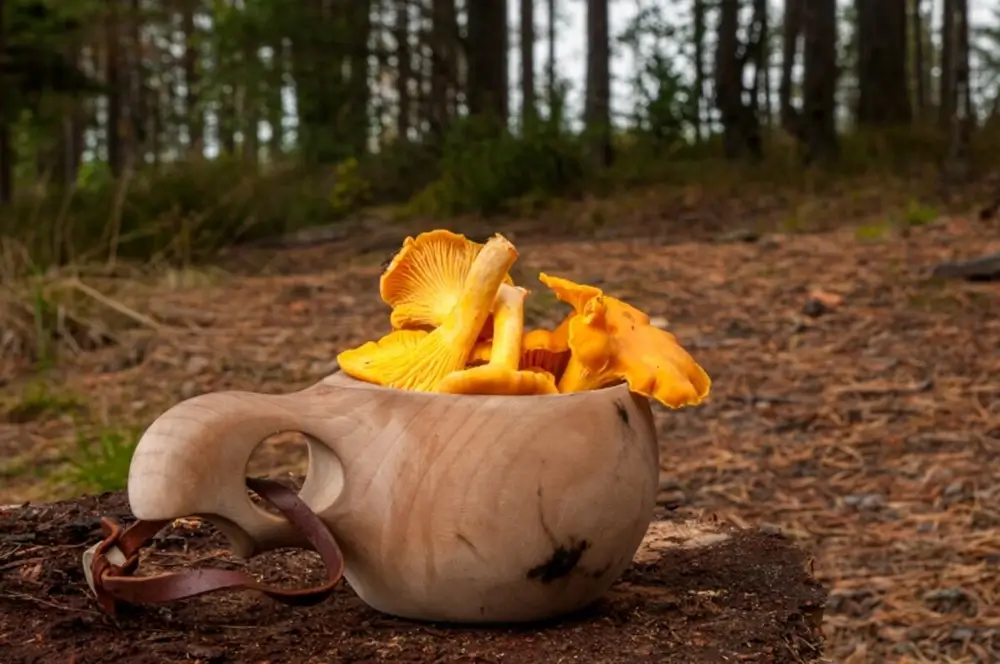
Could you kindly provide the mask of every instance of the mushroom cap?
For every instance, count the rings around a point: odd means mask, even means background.
[[[648,315],[623,301],[604,295],[601,289],[542,274],[539,278],[555,292],[557,297],[573,306],[577,315],[568,318],[568,344],[571,350],[571,358],[559,381],[560,391],[565,392],[599,388],[618,381],[626,381],[633,392],[655,399],[668,407],[676,408],[700,403],[709,393],[711,381],[704,369],[682,348],[673,334],[651,325]]]
[[[517,257],[515,246],[498,234],[488,242],[475,258],[463,281],[454,305],[434,330],[397,330],[378,340],[340,353],[337,358],[342,370],[354,378],[389,387],[431,392],[441,379],[453,372],[463,369],[479,334],[493,307],[504,278]]]
[[[575,313],[580,313],[589,300],[603,294],[602,290],[593,286],[576,283],[564,278],[552,276],[545,273],[540,273],[538,279],[546,286],[553,291],[557,298],[573,307]]]
[[[451,394],[467,394],[525,396],[547,394],[558,394],[555,378],[551,373],[540,369],[515,370],[492,364],[484,364],[452,373],[441,380],[434,391]]]
[[[424,329],[438,327],[458,302],[464,283],[473,263],[484,245],[470,240],[463,235],[439,229],[407,237],[380,277],[379,285],[381,298],[393,308],[389,321],[394,329]],[[505,273],[504,283],[513,284],[509,275]],[[490,329],[488,322],[483,329]]]
[[[420,376],[411,374],[409,358],[413,357],[416,352],[427,351],[423,347],[430,333],[425,330],[395,330],[375,341],[369,341],[355,348],[341,352],[336,358],[342,371],[357,379],[381,385],[401,387],[418,390],[429,391],[434,385],[429,382],[422,382]],[[434,376],[434,370],[426,372]]]

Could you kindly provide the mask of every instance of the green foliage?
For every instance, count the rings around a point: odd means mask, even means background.
[[[371,197],[371,183],[360,174],[358,160],[351,157],[336,165],[334,169],[334,180],[330,198],[331,207],[335,215],[342,215],[358,208],[369,201]]]
[[[67,469],[58,475],[57,479],[68,483],[78,490],[90,492],[100,492],[120,490],[126,486],[131,459],[139,438],[139,431],[105,429],[93,435],[78,434],[75,449],[69,456]]]
[[[900,211],[881,222],[860,226],[855,229],[855,239],[864,242],[870,242],[883,240],[895,235],[905,235],[910,229],[927,225],[935,221],[939,215],[937,210],[933,207],[912,199],[910,199]]]
[[[655,5],[642,9],[619,38],[622,43],[630,48],[637,56],[637,64],[632,80],[636,105],[633,111],[631,131],[644,139],[641,144],[657,150],[686,141],[693,132],[698,115],[698,102],[692,79],[681,72],[676,64],[681,54],[677,52],[678,27],[667,18],[661,6]]]
[[[861,242],[872,242],[885,239],[891,231],[891,225],[883,223],[869,224],[860,226],[856,228],[854,233],[855,239]]]
[[[101,88],[64,55],[66,41],[76,39],[95,6],[88,3],[59,3],[52,0],[10,0],[4,8],[4,21],[5,61],[0,69],[0,88],[3,92],[4,102],[0,108],[8,121],[15,121],[28,111],[36,118],[42,116],[42,105],[54,96],[98,92]]]
[[[917,227],[924,226],[934,221],[938,218],[939,214],[936,208],[926,205],[914,200],[910,200],[903,212],[901,220],[902,224],[906,227]]]
[[[174,263],[197,261],[232,243],[259,239],[337,220],[367,200],[369,185],[358,173],[357,162],[347,162],[331,169],[275,164],[262,169],[233,157],[225,156],[215,159],[172,164],[135,173],[115,181],[103,166],[89,165],[82,170],[79,185],[69,192],[52,186],[38,195],[22,195],[5,211],[3,234],[19,239],[39,267],[75,260],[117,257],[147,260],[155,256]]]
[[[541,194],[550,195],[564,194],[582,182],[585,172],[582,145],[576,137],[555,128],[553,122],[541,122],[529,127],[519,136],[501,131],[487,121],[476,118],[466,118],[457,123],[445,141],[440,177],[416,196],[412,203],[413,210],[418,213],[450,215],[471,212],[487,214],[499,212],[517,198]]]
[[[378,152],[363,156],[359,161],[358,174],[370,184],[372,200],[378,202],[398,202],[407,200],[416,192],[422,190],[438,176],[440,169],[440,146],[434,146],[431,142],[396,141],[381,147]]]
[[[53,391],[45,381],[39,379],[31,382],[26,386],[17,402],[7,409],[6,418],[9,422],[20,423],[39,419],[45,416],[64,414],[75,414],[85,407],[85,403],[75,395]]]

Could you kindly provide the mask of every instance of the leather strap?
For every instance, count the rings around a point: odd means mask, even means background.
[[[137,521],[124,530],[114,519],[103,517],[100,524],[105,537],[96,549],[91,568],[98,602],[105,611],[113,615],[118,602],[132,604],[163,603],[226,590],[255,590],[285,604],[307,606],[321,602],[331,594],[343,575],[344,561],[340,548],[329,529],[317,515],[310,510],[294,491],[277,482],[248,477],[245,484],[264,500],[275,506],[288,520],[302,532],[323,561],[327,572],[327,581],[323,585],[303,589],[287,590],[260,583],[245,573],[233,570],[207,569],[173,572],[150,576],[132,576],[138,566],[139,552],[169,521]],[[112,564],[108,555],[116,547],[126,559],[121,565]]]

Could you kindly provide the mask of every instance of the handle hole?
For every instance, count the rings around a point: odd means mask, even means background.
[[[262,477],[279,481],[299,491],[307,474],[309,466],[308,444],[306,436],[299,432],[289,431],[274,434],[261,441],[253,450],[248,461],[245,474],[250,477]],[[281,515],[273,506],[262,500],[248,488],[247,493],[259,508],[276,515]]]

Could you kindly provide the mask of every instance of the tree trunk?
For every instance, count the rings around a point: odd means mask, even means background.
[[[705,94],[705,56],[704,52],[706,31],[705,8],[705,0],[694,0],[693,7],[694,75],[695,79],[694,84],[695,106],[694,128],[696,141],[700,142],[704,138],[703,117],[703,102]]]
[[[783,129],[796,136],[801,136],[801,128],[799,122],[799,114],[796,108],[792,103],[793,71],[797,56],[799,39],[802,34],[806,0],[786,0],[783,25],[782,46],[782,69],[779,87],[779,110],[780,122]]]
[[[956,84],[958,95],[956,106],[966,123],[967,130],[971,131],[976,125],[975,109],[971,100],[971,81],[970,48],[971,29],[969,19],[968,0],[955,0],[957,7],[956,21],[958,22],[958,61],[956,65]]]
[[[608,0],[587,0],[587,41],[586,84],[584,118],[585,126],[591,142],[592,157],[597,165],[603,167],[610,165],[613,157],[611,141],[610,112],[610,61]]]
[[[555,66],[557,31],[557,11],[556,0],[547,0],[547,39],[548,53],[547,51],[546,82],[547,102],[549,107],[550,119],[552,121],[553,110],[556,104],[557,87]]]
[[[259,64],[257,57],[257,49],[259,45],[243,37],[242,57],[244,72],[244,81],[241,108],[241,150],[243,159],[249,164],[256,165],[259,161],[259,129],[261,100],[260,99],[260,81],[257,74]]]
[[[951,24],[953,32],[951,40],[955,48],[952,57],[953,72],[952,76],[954,96],[952,102],[953,113],[950,119],[950,142],[945,167],[945,178],[950,181],[959,181],[967,179],[970,166],[969,159],[969,150],[972,131],[976,123],[975,112],[971,102],[969,55],[970,34],[968,16],[968,0],[946,0],[946,5],[950,5],[953,12]]]
[[[426,130],[426,125],[429,114],[429,84],[431,72],[430,59],[427,49],[427,44],[429,40],[429,32],[425,14],[422,7],[417,2],[417,15],[415,23],[411,27],[411,31],[414,36],[415,48],[412,52],[414,89],[415,94],[413,106],[415,111],[411,123],[415,130],[415,136],[417,140],[422,140]]]
[[[409,140],[409,131],[411,124],[411,82],[413,78],[412,61],[410,50],[409,0],[396,0],[394,30],[393,30],[396,54],[397,68],[397,89],[398,101],[396,129],[397,140],[405,142]]]
[[[838,148],[835,120],[835,98],[837,79],[837,39],[836,0],[807,0],[804,25],[804,73],[802,126],[804,134],[804,157],[807,162],[835,156]]]
[[[14,154],[11,136],[9,117],[12,113],[5,102],[8,97],[6,91],[0,89],[0,206],[9,203],[13,197],[13,164]],[[0,58],[4,58],[6,51],[6,27],[4,19],[6,15],[6,6],[5,0],[0,0]]]
[[[72,187],[77,180],[85,146],[84,139],[86,116],[82,100],[74,100],[68,115],[63,124],[64,141],[63,162],[63,181],[66,187]]]
[[[283,86],[288,67],[288,61],[287,44],[283,38],[279,38],[272,45],[274,54],[272,62],[267,97],[267,117],[271,133],[268,146],[268,160],[274,160],[283,152],[285,135],[283,123],[284,115]]]
[[[858,33],[858,57],[857,61],[858,95],[857,120],[861,125],[898,125],[910,122],[911,116],[907,78],[906,0],[856,0]]]
[[[956,60],[957,50],[955,24],[955,0],[942,0],[942,18],[940,68],[938,103],[938,120],[942,127],[947,127],[951,122],[955,114],[956,102]]]
[[[129,19],[130,34],[129,39],[129,98],[128,102],[129,118],[130,152],[136,155],[141,163],[147,151],[151,136],[150,109],[156,105],[150,103],[151,92],[147,85],[148,71],[143,59],[144,46],[142,36],[143,17],[139,0],[131,0]]]
[[[535,33],[534,24],[534,5],[533,0],[520,0],[520,43],[521,63],[522,131],[532,124],[536,115],[536,97],[535,93],[534,58]]]
[[[52,176],[60,187],[71,188],[76,182],[84,148],[84,136],[86,117],[84,107],[85,99],[73,96],[64,100],[63,109],[63,116],[60,121],[59,130],[54,137],[51,149],[47,154],[40,155],[45,162],[40,168],[42,172],[51,170]],[[74,69],[81,70],[81,50],[79,40],[74,39],[63,48],[66,60]]]
[[[185,118],[187,125],[189,151],[200,156],[204,149],[204,123],[199,98],[199,62],[194,18],[198,0],[185,0],[182,18],[182,29],[185,40],[182,58],[182,65],[184,74],[185,94]]]
[[[765,0],[755,0],[752,22],[747,31],[748,37],[746,44],[741,44],[739,34],[740,0],[720,0],[715,76],[716,106],[720,112],[723,129],[723,146],[727,158],[734,159],[748,155],[754,158],[762,157],[762,145],[756,88],[751,89],[748,102],[744,98],[744,74],[746,65],[752,60],[757,68],[760,63],[760,38],[764,28],[764,17],[762,11],[766,6]]]
[[[347,33],[349,27],[341,6],[324,0],[302,0],[302,2],[283,5],[286,11],[295,12],[294,28],[290,33],[290,63],[295,82],[298,119],[297,137],[302,158],[306,163],[332,163],[343,159],[352,152],[351,146],[356,137],[345,135],[343,118],[348,106],[348,88],[345,71],[349,55],[346,45],[351,42]]]
[[[489,116],[500,126],[506,126],[508,115],[507,52],[508,48],[507,29],[507,0],[476,0],[468,4],[467,77],[467,96],[470,115]]]
[[[740,118],[742,111],[742,73],[738,54],[739,0],[720,0],[719,19],[715,61],[715,89],[716,105],[720,113],[723,127],[723,145],[726,156],[731,159],[739,157],[743,152],[744,143],[740,131]]]
[[[927,70],[924,52],[924,30],[922,10],[923,0],[912,0],[911,24],[913,52],[912,78],[914,82],[914,118],[922,119],[926,112],[928,106],[927,91]]]
[[[371,33],[371,0],[352,0],[348,3],[349,41],[348,60],[350,68],[350,76],[347,83],[347,108],[346,117],[348,126],[344,128],[344,135],[350,143],[353,155],[359,157],[367,151],[369,134],[371,127],[369,117],[370,90],[369,85],[369,40]]]
[[[116,178],[123,172],[125,158],[123,128],[122,65],[120,47],[120,21],[119,14],[111,3],[105,11],[105,39],[106,57],[105,81],[107,88],[106,142],[108,163],[111,172]]]
[[[430,130],[437,140],[441,139],[447,132],[454,114],[455,90],[457,79],[457,48],[458,38],[457,14],[454,0],[432,0],[433,25],[432,30]]]
[[[769,116],[770,112],[768,89],[769,85],[767,73],[769,66],[769,39],[770,32],[767,0],[754,0],[754,26],[756,30],[754,36],[757,41],[750,46],[755,46],[754,61],[754,71],[752,87],[752,100],[753,110],[759,120],[761,114],[760,109],[762,101],[765,110],[763,114],[765,119],[764,124],[770,124]]]

